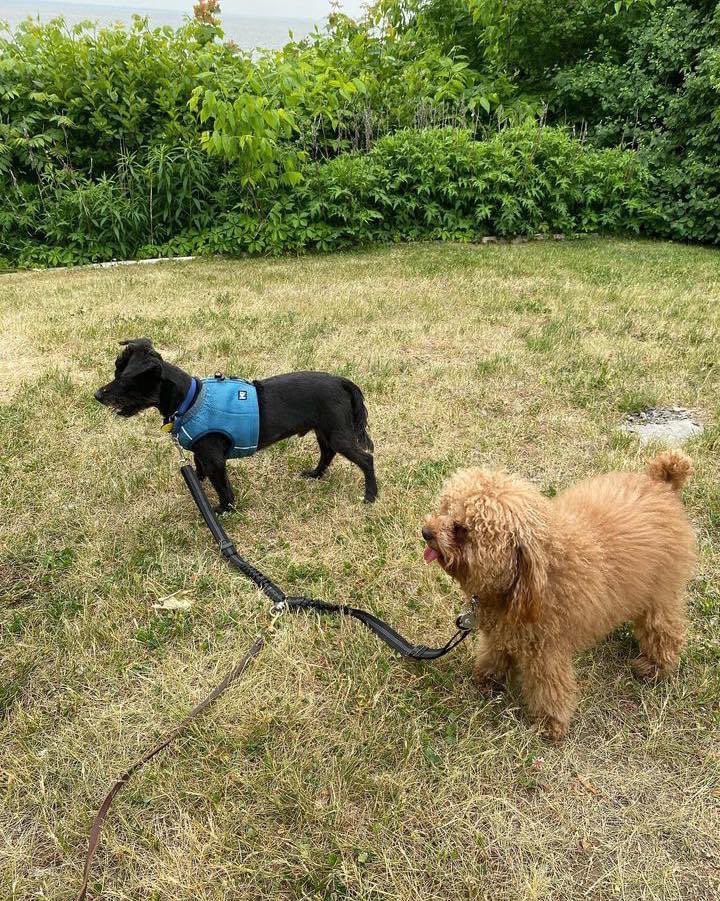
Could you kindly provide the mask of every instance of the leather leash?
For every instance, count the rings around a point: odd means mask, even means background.
[[[86,897],[92,864],[100,838],[104,822],[115,797],[136,771],[148,762],[171,743],[184,729],[229,688],[232,683],[243,673],[265,645],[266,639],[262,635],[257,637],[242,659],[224,678],[183,720],[152,748],[135,761],[131,766],[113,785],[107,794],[95,817],[91,828],[83,875],[83,882],[75,901],[83,901]]]

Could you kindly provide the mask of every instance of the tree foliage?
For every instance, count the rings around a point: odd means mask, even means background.
[[[550,229],[632,230],[675,238],[720,243],[720,3],[706,0],[378,0],[357,21],[335,10],[323,29],[278,51],[249,54],[224,41],[217,2],[208,0],[181,29],[151,28],[139,17],[131,27],[25,23],[0,35],[0,258],[12,264],[74,262],[192,248],[228,252],[275,252],[335,247],[396,238],[471,238],[490,232],[510,235]]]

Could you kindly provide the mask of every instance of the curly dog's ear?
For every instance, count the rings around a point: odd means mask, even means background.
[[[541,616],[542,608],[542,597],[547,585],[547,562],[544,550],[537,541],[525,539],[519,542],[516,553],[516,574],[514,582],[510,590],[509,610],[517,622],[537,622]]]

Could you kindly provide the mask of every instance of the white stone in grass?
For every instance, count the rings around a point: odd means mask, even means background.
[[[651,443],[659,443],[675,446],[684,444],[688,439],[703,433],[704,427],[692,411],[684,408],[676,407],[665,409],[650,408],[636,413],[629,414],[621,427],[621,431],[638,435],[641,447]]]

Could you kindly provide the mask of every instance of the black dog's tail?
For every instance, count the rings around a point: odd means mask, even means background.
[[[370,452],[374,451],[374,445],[367,431],[368,414],[364,401],[364,397],[359,387],[353,382],[348,379],[342,378],[341,381],[344,388],[350,396],[353,418],[353,424],[354,432],[360,447]]]

